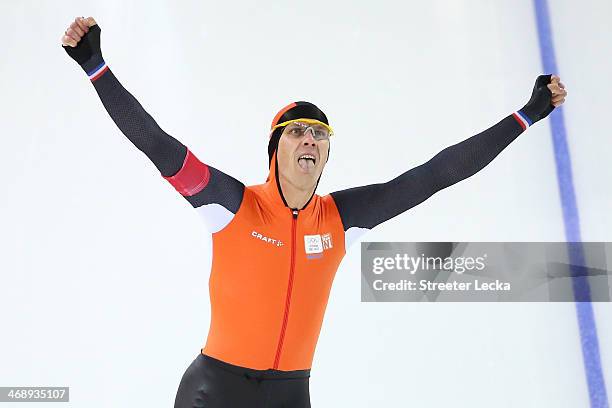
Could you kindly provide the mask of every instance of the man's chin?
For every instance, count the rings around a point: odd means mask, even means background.
[[[315,168],[309,169],[303,169],[298,167],[296,170],[296,176],[301,180],[301,184],[309,185],[315,183],[320,175],[319,169]]]
[[[316,176],[317,173],[315,168],[311,169],[306,169],[298,168],[297,170],[298,174],[305,176],[312,176],[312,177]]]

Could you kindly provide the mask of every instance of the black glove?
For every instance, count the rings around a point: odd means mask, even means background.
[[[533,123],[545,118],[555,109],[551,102],[552,96],[552,92],[548,89],[547,85],[551,83],[551,75],[540,75],[537,79],[533,90],[531,98],[529,101],[520,111],[526,114]]]
[[[81,38],[76,47],[66,46],[62,45],[62,46],[69,56],[73,59],[88,73],[90,72],[99,66],[104,62],[101,51],[100,42],[101,28],[96,24],[89,28],[89,31]]]

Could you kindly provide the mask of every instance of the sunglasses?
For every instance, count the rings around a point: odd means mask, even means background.
[[[330,126],[320,121],[312,119],[301,118],[279,123],[270,130],[273,131],[280,127],[286,127],[283,133],[292,137],[299,138],[303,137],[309,129],[310,129],[314,139],[318,141],[323,140],[328,140],[331,135],[333,135],[333,131]]]

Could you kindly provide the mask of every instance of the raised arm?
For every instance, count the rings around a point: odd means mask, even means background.
[[[199,161],[195,155],[184,145],[161,129],[154,119],[148,114],[137,100],[122,86],[104,60],[101,52],[100,41],[101,30],[93,18],[88,19],[76,18],[62,37],[62,46],[69,56],[75,60],[87,74],[105,108],[117,126],[126,137],[153,162],[165,179],[169,181],[182,196],[196,208],[203,217],[211,232],[215,232],[227,225],[240,206],[245,185],[218,170]]]
[[[538,76],[530,101],[523,108],[502,120],[494,126],[459,143],[444,149],[427,162],[404,173],[389,182],[358,187],[331,193],[339,210],[346,236],[347,248],[363,233],[381,223],[388,220],[421,203],[439,191],[473,175],[485,167],[528,127],[549,115],[554,108],[562,104],[567,93],[558,77],[549,75]]]

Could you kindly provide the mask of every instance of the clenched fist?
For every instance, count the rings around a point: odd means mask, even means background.
[[[93,17],[89,17],[86,19],[82,17],[77,17],[74,22],[72,22],[61,39],[62,45],[67,46],[76,47],[78,43],[86,33],[88,33],[91,27],[97,24],[96,23]]]
[[[561,105],[565,102],[565,97],[567,96],[567,92],[564,84],[560,82],[560,78],[555,75],[551,75],[551,83],[547,85],[548,88],[551,92],[551,101],[553,106],[557,107]]]
[[[556,75],[542,75],[537,78],[530,99],[526,105],[520,110],[529,117],[530,124],[545,118],[557,107],[561,106],[565,101],[567,94],[564,84],[560,82],[560,78]]]
[[[93,80],[97,79],[106,69],[100,46],[100,36],[101,30],[92,16],[86,19],[82,17],[78,17],[70,25],[62,37],[62,46],[69,56],[77,62],[88,75]]]

